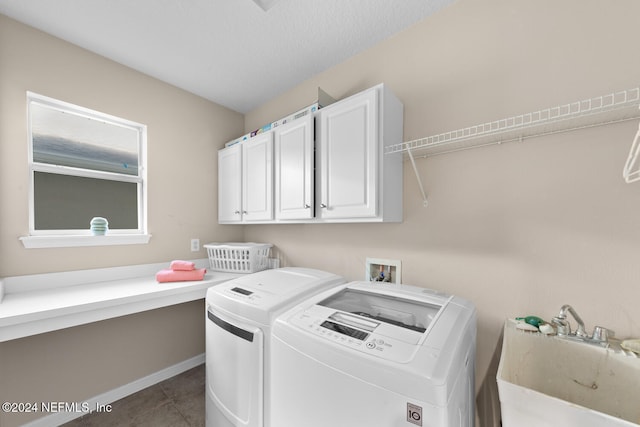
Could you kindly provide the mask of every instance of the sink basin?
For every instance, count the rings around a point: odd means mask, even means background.
[[[498,387],[501,404],[502,422],[503,427],[548,427],[566,426],[593,427],[616,426],[640,426],[640,360],[634,353],[626,352],[615,345],[607,348],[516,329],[514,321],[507,321],[504,328],[503,346],[497,376]]]

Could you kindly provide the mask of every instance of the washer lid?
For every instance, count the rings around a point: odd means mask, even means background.
[[[318,303],[319,305],[396,326],[421,333],[425,332],[442,307],[442,304],[432,303],[420,300],[412,300],[389,295],[368,292],[348,287]],[[367,329],[365,325],[360,327]]]

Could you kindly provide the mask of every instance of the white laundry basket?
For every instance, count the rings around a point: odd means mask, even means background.
[[[211,270],[217,271],[239,273],[252,273],[264,270],[268,267],[268,262],[270,250],[273,244],[265,243],[213,243],[204,245],[207,250]]]

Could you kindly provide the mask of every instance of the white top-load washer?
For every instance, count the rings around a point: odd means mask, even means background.
[[[473,426],[475,420],[474,387],[476,336],[476,312],[474,306],[461,298],[414,286],[374,284],[376,282],[355,282],[339,286],[310,298],[280,316],[273,325],[271,355],[271,427],[352,427]]]
[[[208,289],[206,299],[206,427],[228,427],[232,426],[263,427],[268,414],[269,396],[264,391],[269,384],[270,342],[270,330],[275,317],[283,311],[298,303],[304,298],[345,282],[341,277],[327,272],[311,269],[290,267],[264,271],[240,277]]]

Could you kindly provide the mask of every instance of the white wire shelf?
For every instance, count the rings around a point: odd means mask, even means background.
[[[483,146],[521,140],[529,138],[620,122],[640,118],[640,88],[634,88],[567,104],[477,125],[436,135],[388,146],[384,149],[386,154],[406,152],[411,155],[418,154],[425,157]]]

